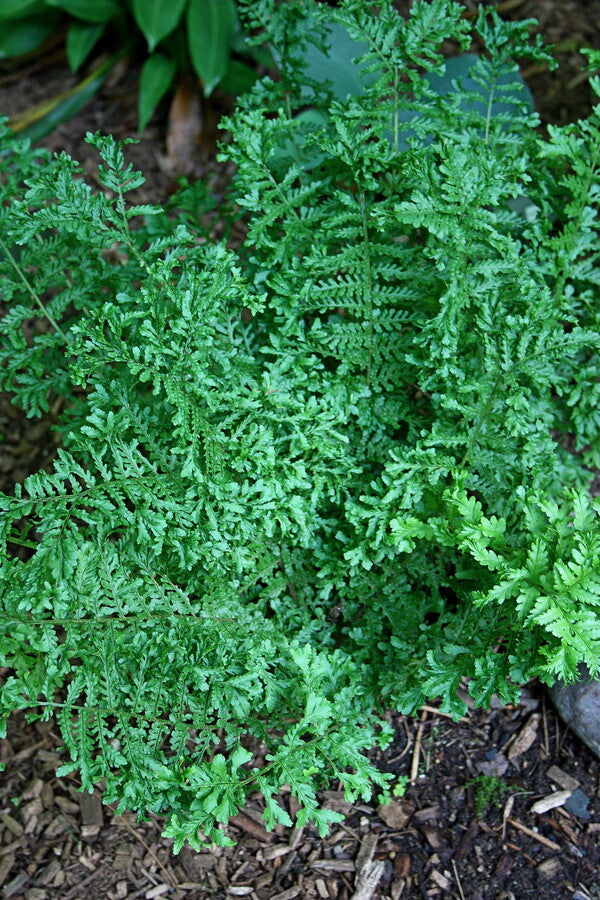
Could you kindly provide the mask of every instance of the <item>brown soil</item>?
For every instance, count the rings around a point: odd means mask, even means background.
[[[29,724],[19,715],[12,718],[7,738],[0,741],[0,759],[7,767],[0,777],[0,897],[15,900],[79,900],[171,897],[200,900],[248,897],[252,900],[391,900],[433,897],[461,900],[600,899],[600,763],[557,718],[541,686],[532,683],[524,691],[519,706],[470,712],[463,721],[453,722],[429,707],[416,719],[393,715],[396,742],[377,759],[383,768],[408,779],[406,794],[384,808],[372,803],[347,804],[335,783],[325,794],[326,804],[347,814],[346,821],[321,840],[313,829],[264,831],[258,797],[227,828],[237,843],[233,848],[172,856],[170,842],[160,838],[161,821],[140,822],[101,806],[99,796],[80,795],[76,777],[55,778],[60,740],[52,723]],[[537,17],[544,37],[556,46],[560,67],[556,72],[524,71],[544,124],[569,122],[590,112],[590,93],[581,69],[580,46],[600,46],[600,0],[504,0],[499,7],[508,18]],[[50,150],[64,150],[80,161],[93,178],[96,165],[95,152],[82,140],[86,132],[100,130],[120,138],[136,135],[136,66],[124,63],[87,107],[42,142]],[[29,472],[50,465],[58,442],[51,417],[42,421],[25,420],[6,396],[0,399],[0,489],[8,491]],[[60,54],[51,51],[19,64],[0,62],[0,112],[10,116],[75,84]],[[147,175],[141,199],[157,203],[174,188],[174,173],[165,144],[166,100],[136,145],[129,147],[129,159]],[[190,147],[189,173],[224,181],[227,176],[214,161],[215,121],[228,102],[225,97],[196,117],[196,133]],[[495,775],[506,787],[498,805],[476,813],[477,788],[471,781],[481,774]],[[537,812],[533,805],[555,791],[578,788],[568,804]],[[281,802],[293,813],[293,799],[284,795]]]

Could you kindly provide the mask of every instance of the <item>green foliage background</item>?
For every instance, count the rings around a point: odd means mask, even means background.
[[[457,2],[417,0],[407,23],[384,1],[375,16],[363,0],[348,0],[334,10],[320,3],[260,1],[246,9],[251,28],[265,27],[279,53],[280,81],[259,81],[226,123],[232,137],[221,153],[238,166],[229,209],[247,221],[247,240],[236,253],[213,241],[199,223],[212,202],[202,185],[186,186],[166,209],[128,204],[125,194],[143,182],[110,137],[89,136],[102,157],[97,194],[87,186],[76,163],[3,137],[0,263],[8,312],[3,320],[2,385],[30,415],[42,415],[55,396],[64,397],[63,447],[51,474],[34,474],[11,496],[2,496],[1,665],[10,669],[2,693],[2,715],[56,716],[70,760],[61,772],[79,771],[84,790],[105,779],[105,799],[131,809],[167,813],[174,844],[228,841],[221,827],[255,789],[265,797],[265,823],[292,824],[275,797],[283,783],[300,799],[297,825],[312,819],[323,833],[338,814],[319,809],[315,791],[336,776],[351,799],[386,783],[365,752],[391,735],[377,717],[383,705],[410,713],[437,696],[444,711],[462,714],[458,686],[465,681],[476,704],[487,705],[493,693],[510,702],[525,679],[575,678],[581,660],[596,674],[600,667],[600,529],[588,488],[599,459],[598,227],[600,116],[539,136],[514,59],[550,60],[546,50],[528,40],[528,23],[504,24],[492,10],[468,25]],[[306,70],[306,43],[324,47],[333,22],[365,45],[361,92],[342,100]],[[470,47],[472,27],[487,48],[464,81],[439,94],[430,77],[443,72],[442,41]],[[512,201],[524,195],[535,214],[524,217]],[[21,326],[37,322],[32,339]]]
[[[43,54],[46,41],[66,24],[65,53],[72,71],[78,71],[103,37],[114,52],[76,87],[48,101],[42,115],[35,108],[16,117],[15,130],[26,129],[28,138],[35,140],[47,133],[74,114],[100,86],[115,63],[138,45],[144,45],[138,97],[138,129],[144,131],[159,101],[170,89],[177,73],[194,73],[198,78],[205,97],[209,97],[217,85],[234,94],[247,90],[256,78],[255,70],[247,64],[249,50],[240,27],[234,0],[2,0],[0,7],[0,59],[17,57],[37,51]],[[270,55],[264,51],[249,51],[255,62],[272,63]],[[233,54],[246,56],[245,63]]]

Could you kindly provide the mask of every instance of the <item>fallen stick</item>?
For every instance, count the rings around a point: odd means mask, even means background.
[[[428,705],[424,705],[421,709],[432,714],[451,719],[460,723],[466,723],[470,720],[466,717],[460,717],[457,721],[450,713],[442,712],[437,708]]]
[[[421,747],[422,737],[427,716],[428,715],[427,710],[423,709],[421,713],[420,722],[416,734],[411,766],[410,781],[411,785],[416,781],[418,773],[419,761]]]
[[[543,836],[512,818],[508,818],[507,822],[515,828],[533,838],[548,848],[556,851],[560,850],[560,845]]]

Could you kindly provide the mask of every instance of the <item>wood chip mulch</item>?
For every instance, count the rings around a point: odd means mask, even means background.
[[[79,794],[76,776],[57,779],[53,773],[62,760],[55,748],[61,745],[51,723],[28,724],[17,716],[11,721],[7,738],[0,742],[0,760],[7,766],[0,778],[0,898],[18,900],[124,900],[161,898],[201,900],[247,897],[251,900],[390,900],[405,898],[456,898],[460,900],[521,900],[526,897],[589,900],[600,897],[599,790],[600,764],[558,720],[538,685],[532,685],[518,706],[473,712],[457,723],[427,707],[418,719],[389,715],[396,732],[396,742],[376,759],[385,770],[411,779],[405,794],[383,807],[374,802],[349,804],[335,784],[321,795],[326,805],[347,815],[345,821],[322,840],[312,828],[264,830],[258,796],[226,827],[237,846],[172,855],[171,842],[160,838],[161,824],[158,818],[139,824],[131,814],[118,815],[100,803],[100,794]],[[476,815],[474,778],[481,774],[494,775],[506,786],[500,805]],[[284,792],[281,801],[294,816],[295,800]]]

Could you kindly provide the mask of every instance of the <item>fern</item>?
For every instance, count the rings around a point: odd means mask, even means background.
[[[221,827],[255,790],[263,794],[266,826],[292,823],[276,796],[285,783],[299,802],[296,824],[313,821],[322,834],[337,815],[319,808],[317,790],[336,776],[351,800],[388,781],[368,760],[367,750],[390,737],[378,714],[384,704],[410,713],[435,696],[453,716],[465,710],[458,688],[465,684],[477,704],[514,699],[524,680],[575,679],[581,661],[596,675],[600,668],[598,504],[587,495],[598,457],[598,201],[599,107],[589,119],[539,136],[514,60],[552,61],[544,47],[528,40],[528,23],[508,24],[483,9],[471,27],[456,2],[417,0],[405,22],[390,3],[259,2],[245,5],[255,41],[270,40],[280,67],[280,81],[260,80],[224,124],[232,136],[220,153],[237,167],[227,214],[244,216],[248,236],[238,252],[209,237],[216,204],[206,187],[186,185],[166,208],[130,205],[126,193],[143,183],[112,138],[88,136],[101,157],[99,193],[90,189],[74,161],[33,150],[3,130],[0,160],[0,271],[4,283],[0,382],[30,416],[60,404],[63,446],[50,473],[33,473],[11,496],[1,495],[1,666],[7,670],[0,718],[22,709],[31,717],[56,717],[68,759],[58,773],[78,772],[84,791],[103,781],[106,800],[137,811],[163,813],[176,847],[229,840]],[[311,75],[306,59],[311,44],[323,51],[340,28],[356,45],[362,90],[345,98]],[[465,78],[440,92],[444,41],[467,48],[475,34],[486,47]],[[525,195],[535,215],[522,216],[513,201]]]

